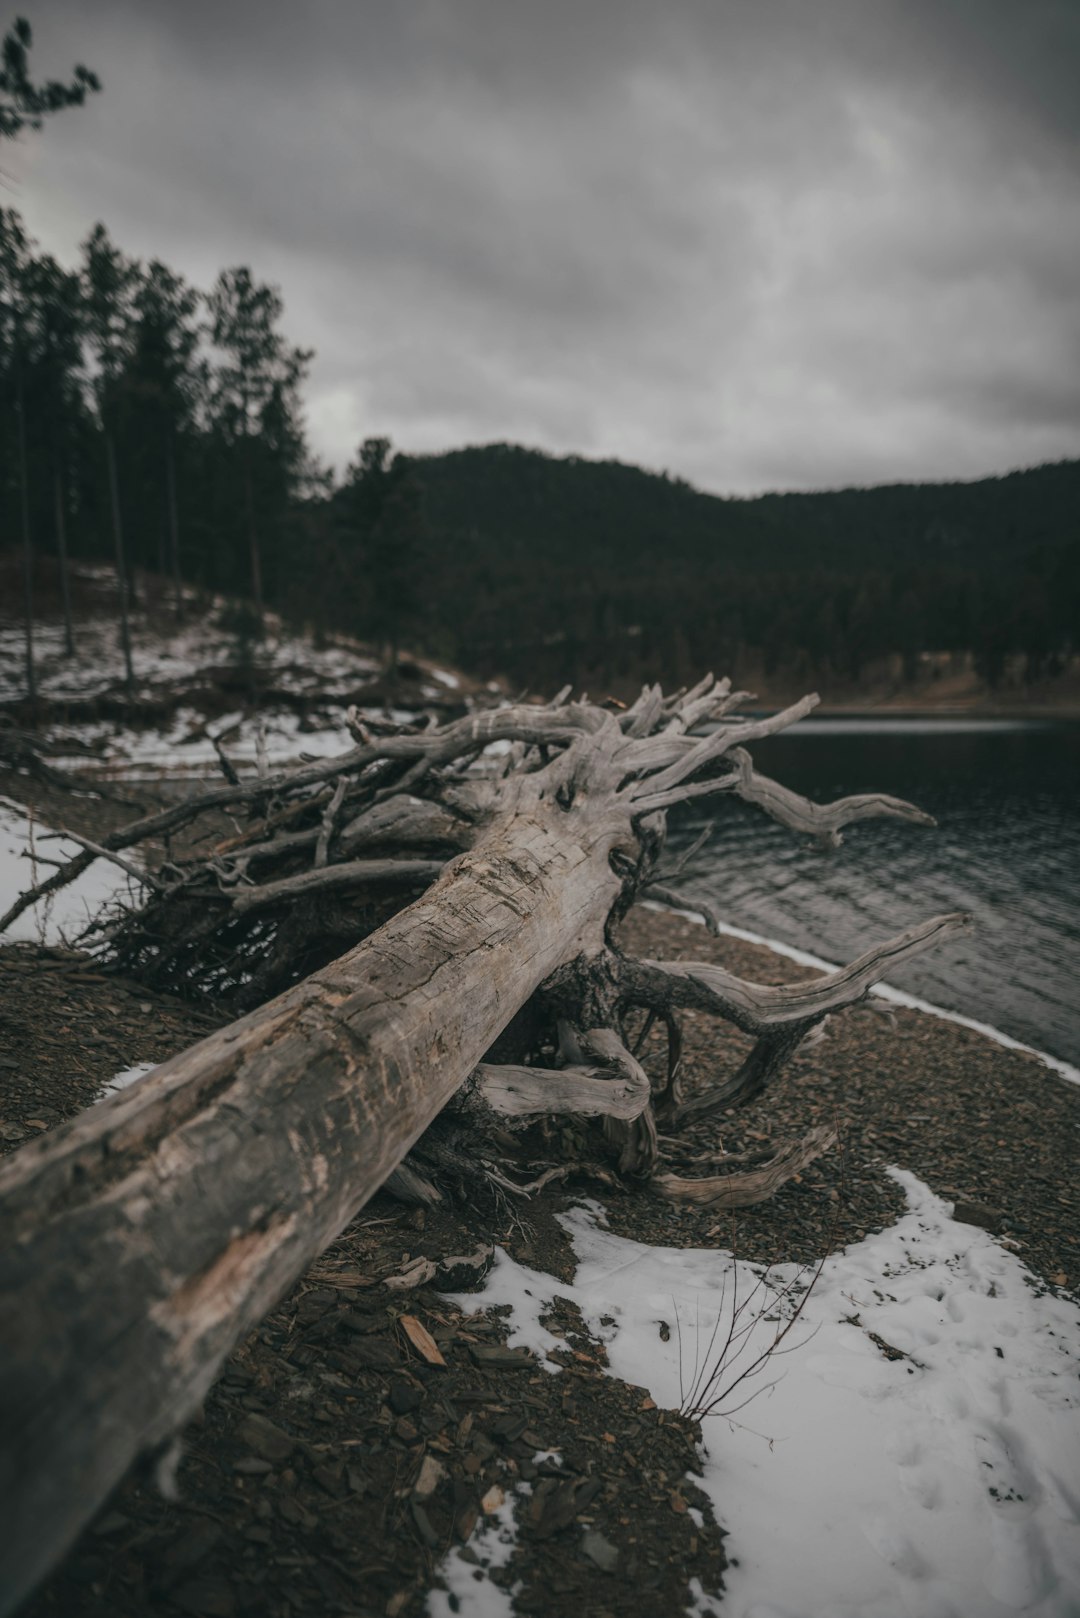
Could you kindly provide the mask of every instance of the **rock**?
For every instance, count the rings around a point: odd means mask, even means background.
[[[600,1478],[594,1477],[583,1480],[569,1480],[561,1484],[552,1478],[545,1478],[533,1494],[528,1510],[528,1522],[536,1538],[547,1538],[570,1524],[591,1502],[603,1486]]]
[[[283,1520],[308,1531],[318,1526],[318,1517],[306,1510],[296,1499],[289,1495],[283,1495],[278,1502],[278,1511]]]
[[[498,1418],[490,1424],[490,1432],[492,1437],[506,1443],[514,1442],[526,1429],[528,1417],[516,1412],[512,1412]]]
[[[390,1384],[388,1399],[391,1408],[396,1415],[408,1415],[422,1403],[424,1396],[423,1390],[401,1380],[396,1380]]]
[[[610,1574],[614,1573],[618,1565],[619,1555],[617,1548],[603,1535],[595,1530],[588,1530],[583,1534],[581,1550],[601,1571]]]
[[[255,1413],[248,1413],[237,1430],[237,1437],[250,1447],[256,1456],[275,1464],[283,1462],[290,1457],[296,1446],[295,1440],[266,1417]]]
[[[313,1471],[313,1478],[326,1492],[336,1498],[341,1498],[349,1492],[349,1485],[344,1476],[345,1470],[344,1461],[317,1466]]]
[[[417,1529],[428,1548],[433,1550],[439,1547],[440,1540],[431,1523],[423,1507],[414,1497],[410,1502],[410,1511]]]
[[[422,1500],[429,1498],[435,1491],[446,1476],[446,1469],[430,1454],[425,1456],[413,1489],[414,1496]]]
[[[481,1344],[475,1343],[469,1345],[469,1351],[473,1360],[479,1367],[500,1370],[531,1370],[535,1363],[531,1354],[526,1348],[510,1348],[500,1344]]]
[[[996,1230],[1001,1222],[1001,1216],[992,1209],[982,1203],[960,1200],[955,1203],[953,1216],[957,1221],[990,1231]]]

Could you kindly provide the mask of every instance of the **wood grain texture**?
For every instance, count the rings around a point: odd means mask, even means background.
[[[0,1352],[0,1589],[8,1612],[49,1568],[136,1457],[166,1440],[197,1409],[227,1354],[380,1186],[542,980],[567,958],[602,946],[604,921],[619,888],[607,861],[613,844],[629,834],[626,816],[567,812],[550,799],[493,824],[473,850],[457,858],[423,897],[331,967],[162,1066],[131,1092],[121,1093],[9,1159],[0,1172],[0,1286],[5,1324]]]
[[[756,1093],[817,1021],[860,996],[891,967],[957,932],[964,918],[938,917],[821,978],[777,988],[748,983],[705,963],[628,960],[609,941],[613,925],[657,874],[667,807],[702,793],[737,791],[796,830],[834,833],[846,820],[885,813],[925,824],[918,811],[881,796],[817,807],[754,775],[741,745],[779,731],[812,710],[813,696],[763,720],[730,717],[745,695],[710,677],[670,697],[653,685],[621,713],[585,701],[510,707],[378,737],[354,718],[355,749],[294,771],[235,781],[109,834],[100,845],[110,856],[244,800],[253,825],[183,867],[168,863],[127,924],[135,952],[175,922],[168,944],[217,969],[224,925],[234,983],[263,969],[265,927],[277,928],[268,966],[330,923],[344,896],[396,887],[422,895],[337,959],[89,1112],[17,1151],[0,1169],[0,1611],[9,1612],[59,1557],[137,1455],[166,1443],[198,1407],[226,1357],[383,1183],[418,1200],[437,1200],[439,1169],[476,1176],[477,1158],[432,1122],[454,1098],[471,1147],[485,1127],[563,1111],[603,1119],[596,1144],[629,1180],[671,1198],[734,1206],[766,1197],[829,1143],[820,1133],[718,1177],[692,1182],[661,1173],[656,1109],[673,1128]],[[704,1096],[681,1103],[679,1010],[689,1006],[726,1018],[758,1038],[740,1072]],[[655,1092],[627,1037],[626,1014],[639,1006],[666,1026],[667,1074]],[[490,1060],[491,1047],[535,994],[529,1014],[548,1019],[547,1036],[504,1065]],[[566,1170],[552,1164],[523,1186],[487,1157],[482,1172],[507,1194],[537,1189]],[[90,863],[88,849],[10,909],[0,926]],[[504,751],[471,765],[493,741]]]

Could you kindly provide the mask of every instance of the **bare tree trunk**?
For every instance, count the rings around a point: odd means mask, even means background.
[[[245,439],[245,510],[248,535],[251,581],[254,606],[261,625],[264,611],[260,547],[255,519],[253,487],[250,463],[249,440]]]
[[[114,535],[115,561],[117,573],[121,647],[124,660],[126,686],[130,692],[135,685],[131,646],[128,607],[128,590],[129,584],[126,566],[114,438],[111,428],[106,427],[105,432],[107,461]]]
[[[0,1496],[5,1519],[0,1580],[8,1601],[18,1601],[49,1568],[138,1453],[163,1442],[197,1409],[226,1355],[380,1186],[540,982],[571,954],[601,945],[604,919],[619,887],[607,864],[619,827],[606,816],[572,830],[556,804],[496,824],[475,850],[458,858],[425,897],[324,972],[163,1066],[128,1096],[118,1096],[57,1131],[38,1154],[18,1155],[0,1173],[2,1294],[8,1301],[2,1354]]]
[[[21,357],[16,347],[16,410],[18,421],[18,433],[23,554],[25,636],[25,662],[27,693],[32,715],[37,710],[37,691],[34,646],[34,621],[33,584],[34,555],[30,515],[28,463],[25,416],[25,398],[22,373]]]
[[[663,839],[665,808],[695,795],[736,791],[780,820],[829,834],[870,812],[863,798],[821,807],[756,781],[738,746],[778,731],[812,708],[813,697],[763,721],[728,718],[739,697],[711,679],[671,699],[652,687],[621,716],[583,702],[476,712],[450,724],[373,737],[353,714],[355,749],[286,775],[238,781],[150,816],[88,848],[0,918],[0,929],[35,896],[54,891],[100,852],[133,870],[119,851],[218,809],[246,801],[275,807],[262,826],[230,840],[169,882],[155,875],[146,907],[130,917],[131,947],[162,948],[176,914],[232,937],[251,920],[251,960],[265,957],[268,917],[287,941],[303,892],[319,889],[318,927],[331,896],[365,882],[384,890],[391,860],[353,857],[380,842],[395,849],[404,879],[423,884],[440,869],[431,846],[458,848],[422,896],[333,963],[156,1070],[149,1078],[14,1154],[0,1170],[0,1292],[7,1303],[0,1343],[0,1610],[9,1611],[50,1568],[137,1455],[163,1444],[196,1410],[228,1353],[384,1182],[411,1196],[438,1197],[430,1165],[448,1161],[473,1173],[491,1157],[455,1149],[447,1130],[514,1129],[549,1112],[596,1116],[619,1171],[670,1199],[727,1207],[762,1198],[832,1144],[829,1129],[780,1145],[766,1164],[697,1181],[660,1173],[656,1112],[679,1123],[677,1011],[684,1006],[720,1014],[757,1037],[744,1068],[693,1103],[697,1116],[759,1090],[784,1056],[830,1012],[858,1000],[885,970],[956,931],[964,918],[941,917],[873,949],[844,970],[778,990],[748,983],[705,963],[628,960],[611,942],[611,924],[648,884]],[[637,1007],[662,1020],[669,1037],[668,1075],[658,1088],[628,1045],[626,1019]],[[544,1036],[520,1063],[485,1060],[497,1038],[535,994],[535,1012],[558,1037]],[[908,805],[876,797],[872,813],[927,821]],[[494,742],[510,750],[479,774],[461,770]],[[255,884],[249,872],[256,863],[292,873]],[[420,1138],[449,1102],[455,1118]],[[528,1190],[492,1168],[490,1177],[511,1192]],[[349,792],[353,817],[338,825]]]
[[[74,656],[75,649],[72,620],[69,571],[66,532],[66,520],[63,475],[59,452],[54,447],[54,496],[55,524],[65,631],[65,656]]]
[[[176,485],[175,450],[175,435],[171,424],[167,424],[165,445],[166,488],[169,526],[170,562],[172,576],[175,618],[179,621],[183,618],[183,595],[181,579],[179,553],[179,530]]]

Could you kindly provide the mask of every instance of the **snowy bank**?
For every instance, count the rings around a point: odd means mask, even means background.
[[[705,1487],[730,1538],[724,1618],[1071,1618],[1080,1610],[1080,1396],[1080,1309],[1048,1291],[994,1237],[953,1220],[950,1208],[912,1175],[893,1168],[909,1209],[895,1226],[828,1257],[785,1348],[730,1397],[730,1419],[720,1411],[704,1418]],[[612,1374],[647,1387],[659,1404],[678,1407],[719,1319],[722,1342],[733,1298],[747,1295],[762,1273],[719,1250],[652,1247],[611,1234],[595,1204],[564,1216],[579,1265],[572,1286],[516,1263],[501,1252],[486,1286],[485,1303],[512,1306],[510,1343],[529,1346],[558,1375],[545,1353],[560,1344],[539,1322],[546,1303],[556,1294],[576,1302],[592,1332],[606,1343]],[[768,1343],[775,1327],[762,1320],[746,1342],[735,1375]],[[798,1272],[779,1265],[768,1276],[775,1293]],[[756,1386],[762,1396],[735,1413]]]

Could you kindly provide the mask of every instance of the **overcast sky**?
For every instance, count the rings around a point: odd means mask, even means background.
[[[498,440],[639,462],[722,493],[981,475],[1080,453],[1080,0],[305,0],[18,0],[35,29],[35,74],[64,74],[77,59],[100,73],[104,91],[3,152],[3,192],[44,247],[69,264],[98,218],[129,254],[160,257],[205,287],[223,266],[245,263],[284,291],[287,336],[317,350],[307,397],[311,443],[337,468],[374,432],[413,452]]]

